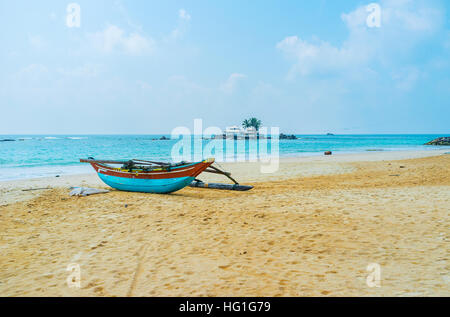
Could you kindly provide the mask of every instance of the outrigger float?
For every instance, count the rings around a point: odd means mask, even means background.
[[[91,157],[87,159],[80,159],[80,162],[86,163],[90,163],[95,170],[102,181],[113,188],[124,191],[154,193],[169,193],[174,192],[188,186],[193,187],[219,189],[243,191],[250,190],[254,186],[240,185],[231,175],[231,173],[223,171],[215,166],[211,165],[216,161],[212,158],[197,162],[166,163],[135,159],[125,161],[117,160],[97,160]],[[220,174],[230,179],[235,184],[206,183],[196,178],[203,172]],[[113,165],[122,165],[117,168]]]

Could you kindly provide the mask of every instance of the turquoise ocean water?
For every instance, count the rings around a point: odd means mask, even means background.
[[[88,165],[79,163],[78,158],[94,157],[100,159],[129,159],[133,158],[171,161],[171,154],[172,148],[179,140],[157,140],[163,135],[5,135],[0,135],[0,140],[11,139],[15,141],[0,141],[0,180],[7,180],[92,172],[92,168]],[[422,145],[432,139],[445,135],[335,135],[331,136],[321,135],[297,135],[298,140],[279,140],[279,156],[323,155],[323,151],[331,150],[336,153],[353,153],[374,150],[392,151],[399,150],[433,150],[438,147]],[[255,140],[246,141],[245,149],[240,151],[248,152],[249,142],[258,142]],[[206,145],[210,141],[204,140],[202,144]],[[268,143],[270,152],[270,139]]]

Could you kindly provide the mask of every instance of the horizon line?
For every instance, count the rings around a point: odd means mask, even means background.
[[[61,136],[70,135],[80,135],[85,136],[92,135],[105,136],[109,136],[130,135],[128,136],[137,135],[169,135],[172,133],[18,133],[20,134],[14,133],[16,134],[0,134],[0,136],[19,136],[34,135],[38,136],[43,135],[56,135]],[[347,135],[429,135],[446,134],[450,135],[450,132],[446,133],[435,132],[429,133],[431,132],[423,133],[335,133],[329,132],[321,133],[304,133],[284,132],[280,132],[280,134],[307,135],[323,135],[327,136],[327,134],[329,133],[333,134],[328,136]]]

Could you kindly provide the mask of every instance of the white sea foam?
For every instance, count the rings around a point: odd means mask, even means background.
[[[24,167],[1,168],[0,181],[4,181],[20,179],[25,179],[47,177],[54,177],[57,175],[68,175],[79,174],[92,173],[93,171],[90,165],[72,165],[62,166],[58,165],[52,166],[41,166],[22,168]]]

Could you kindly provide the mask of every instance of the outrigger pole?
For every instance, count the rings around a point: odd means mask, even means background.
[[[195,179],[192,183],[187,186],[193,187],[204,188],[217,189],[228,190],[245,191],[249,190],[253,188],[253,186],[236,184],[232,184],[214,183],[205,183],[201,180]]]
[[[216,174],[220,174],[225,176],[231,180],[234,184],[211,183],[206,183],[198,179],[196,179],[189,185],[188,186],[192,187],[217,189],[230,190],[245,191],[249,190],[253,188],[253,186],[245,185],[240,185],[232,176],[231,178],[231,173],[223,171],[216,167],[211,165],[209,168],[204,171],[205,172]]]
[[[97,160],[90,158],[86,159],[80,159],[80,162],[89,163],[93,162],[97,163],[110,164],[131,164],[129,163],[140,165],[153,165],[166,166],[170,166],[173,164],[163,162],[159,162],[140,160],[135,159],[129,160]]]

